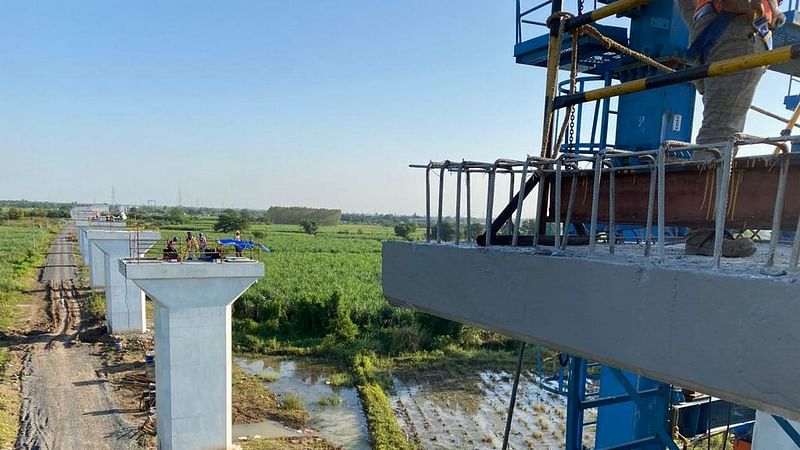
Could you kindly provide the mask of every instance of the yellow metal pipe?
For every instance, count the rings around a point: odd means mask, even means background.
[[[608,5],[572,18],[567,21],[565,28],[566,31],[569,31],[580,26],[614,15],[648,4],[650,0],[617,0]]]
[[[648,90],[704,78],[719,76],[763,66],[781,63],[800,58],[800,43],[756,54],[736,57],[709,64],[697,66],[675,72],[660,74],[607,87],[588,91],[582,93],[558,96],[554,101],[554,109],[561,108],[581,103]]]

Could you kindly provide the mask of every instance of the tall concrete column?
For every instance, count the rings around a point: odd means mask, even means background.
[[[103,254],[103,268],[106,304],[106,318],[109,332],[116,334],[125,333],[140,333],[146,330],[145,308],[145,299],[143,291],[131,281],[126,279],[119,270],[119,260],[133,256],[133,253],[144,253],[157,242],[160,237],[160,233],[153,231],[128,231],[90,230],[86,234],[93,243]]]
[[[121,260],[120,269],[128,279],[132,280],[154,300],[156,361],[157,429],[159,448],[163,450],[181,450],[230,449],[232,445],[231,379],[231,304],[264,273],[264,264],[254,261],[214,263],[198,262],[171,263],[167,262],[140,262]]]

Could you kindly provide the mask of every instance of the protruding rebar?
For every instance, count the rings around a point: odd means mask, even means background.
[[[471,204],[471,194],[470,173],[468,169],[465,174],[466,201],[466,215],[467,237],[467,241],[471,243],[472,241]],[[462,165],[464,165],[464,161],[462,159]]]
[[[589,249],[589,254],[592,255],[595,253],[597,229],[597,218],[599,206],[599,199],[600,185],[602,174],[602,155],[599,151],[595,157],[594,166],[594,173],[592,197],[591,218],[590,226]]]
[[[546,215],[543,206],[544,197],[546,182],[546,174],[543,167],[538,167],[537,169],[539,176],[539,182],[538,186],[534,226],[532,231],[533,233],[533,246],[538,246],[540,237],[540,230],[545,224],[544,220]]]
[[[563,158],[559,157],[556,162],[555,175],[555,180],[554,219],[554,249],[559,249],[561,240],[561,208],[562,172]]]
[[[563,250],[567,247],[569,239],[569,232],[571,224],[573,210],[577,187],[578,172],[573,173],[570,190],[570,195],[568,199],[567,211],[565,219],[563,238],[561,242],[561,249]]]
[[[518,198],[516,213],[516,218],[514,222],[512,241],[512,246],[518,246],[518,240],[521,224],[522,211],[524,200],[524,195],[519,195]],[[530,155],[527,155],[523,167],[522,175],[520,179],[520,187],[519,192],[523,193],[527,179],[530,160]],[[513,199],[513,190],[511,196]]]
[[[615,254],[616,235],[615,212],[615,170],[612,160],[609,172],[609,228],[608,232],[609,254]]]
[[[784,152],[779,155],[781,165],[777,192],[776,197],[771,231],[769,252],[766,264],[767,268],[773,266],[776,251],[781,231],[781,224],[786,185],[789,169],[789,161],[788,157]]]
[[[438,212],[437,216],[436,237],[437,243],[442,243],[441,231],[443,216],[443,209],[444,187],[444,178],[445,172],[447,168],[448,163],[446,160],[442,165],[440,169],[439,189],[438,194]]]
[[[489,176],[487,192],[486,224],[485,239],[485,246],[487,247],[491,246],[492,228],[492,215],[494,194],[495,182],[495,167],[493,166],[489,171]]]
[[[461,185],[462,173],[464,166],[463,160],[462,163],[458,166],[458,170],[456,180],[457,185],[456,190],[456,206],[455,229],[455,242],[457,246],[460,243],[461,229],[460,225],[461,221]]]
[[[426,241],[429,242],[431,241],[431,215],[430,184],[430,173],[432,164],[432,160],[426,167]]]
[[[714,267],[719,269],[721,264],[722,249],[725,225],[725,220],[727,215],[728,195],[733,148],[734,144],[730,141],[724,148],[722,152],[720,183],[718,187],[718,194],[716,203],[717,207],[715,218],[714,262]]]
[[[653,236],[652,230],[654,210],[657,176],[657,165],[654,159],[650,157],[651,161],[650,180],[649,184],[647,209],[646,218],[645,243],[644,256],[649,257],[651,254],[652,236]]]

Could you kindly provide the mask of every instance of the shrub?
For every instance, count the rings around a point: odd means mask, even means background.
[[[295,394],[291,393],[288,393],[282,397],[282,403],[281,407],[286,410],[296,411],[300,411],[305,410],[305,406],[301,398]]]
[[[315,235],[318,231],[319,225],[316,221],[312,220],[306,220],[308,219],[300,221],[300,226],[306,234]]]

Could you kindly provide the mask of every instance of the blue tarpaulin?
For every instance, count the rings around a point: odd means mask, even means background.
[[[250,250],[255,248],[259,248],[263,251],[268,252],[272,251],[267,247],[262,244],[259,244],[249,240],[245,241],[237,241],[233,239],[222,239],[217,241],[218,244],[225,245],[232,245],[237,247],[241,250]]]

